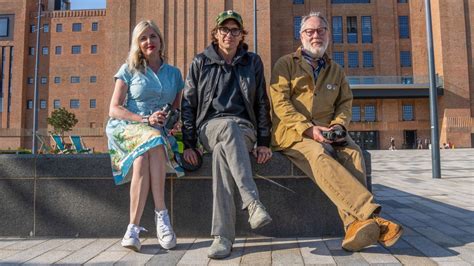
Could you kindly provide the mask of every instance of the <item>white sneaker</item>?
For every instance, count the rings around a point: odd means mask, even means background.
[[[157,237],[160,244],[164,249],[171,249],[175,247],[176,245],[176,236],[174,232],[170,223],[170,220],[167,209],[159,211],[155,210],[155,219],[157,231]]]
[[[134,224],[129,224],[127,228],[127,230],[121,242],[121,244],[123,247],[131,249],[137,252],[140,251],[141,245],[140,238],[139,240],[139,235],[140,231],[147,231],[145,228],[138,226]]]

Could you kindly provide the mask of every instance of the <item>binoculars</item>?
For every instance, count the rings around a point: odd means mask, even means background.
[[[347,134],[345,130],[339,129],[331,129],[333,130],[326,131],[322,131],[322,134],[324,138],[330,141],[335,141],[342,138],[345,138]]]

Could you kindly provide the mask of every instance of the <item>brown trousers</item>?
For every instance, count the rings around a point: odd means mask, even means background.
[[[378,213],[380,210],[380,205],[373,203],[373,195],[366,189],[366,173],[364,160],[361,149],[348,135],[346,138],[348,145],[343,147],[335,147],[328,144],[322,144],[306,137],[301,141],[282,151],[298,167],[307,175],[312,179],[337,207],[345,228],[351,223],[356,220],[367,220],[374,212]]]

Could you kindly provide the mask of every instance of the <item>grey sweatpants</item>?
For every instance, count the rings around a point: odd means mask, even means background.
[[[259,199],[257,188],[253,176],[249,153],[253,148],[256,141],[256,133],[250,121],[235,117],[223,117],[209,120],[201,127],[199,138],[205,149],[211,152],[213,157],[212,164],[213,188],[213,210],[211,235],[214,236],[220,235],[234,242],[235,235],[236,208],[234,202],[234,189],[236,185],[242,199],[242,209],[245,209],[254,200]]]

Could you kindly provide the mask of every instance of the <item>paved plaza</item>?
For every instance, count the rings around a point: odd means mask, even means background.
[[[342,238],[237,238],[231,258],[223,260],[208,260],[207,249],[211,243],[211,239],[195,239],[179,238],[177,248],[171,251],[161,250],[156,238],[142,239],[142,253],[130,252],[120,246],[120,239],[88,239],[84,238],[70,239],[50,239],[36,238],[30,239],[8,238],[0,238],[0,265],[15,264],[80,264],[93,265],[97,264],[166,265],[207,265],[222,264],[275,265],[312,264],[345,265],[474,265],[474,149],[456,149],[452,150],[441,150],[441,159],[442,179],[432,179],[430,150],[371,151],[372,157],[372,167],[373,189],[376,199],[383,207],[383,216],[397,221],[405,227],[405,234],[395,246],[388,248],[376,245],[355,253],[347,252],[341,249]]]

